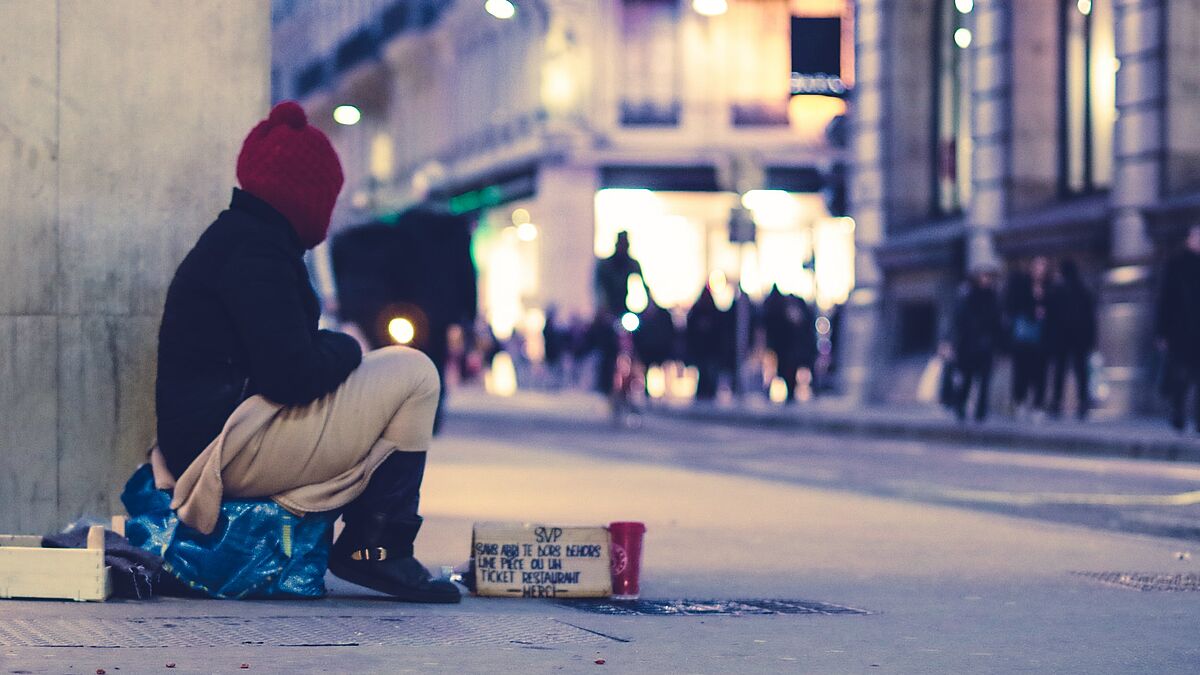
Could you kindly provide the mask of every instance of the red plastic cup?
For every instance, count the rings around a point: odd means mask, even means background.
[[[633,600],[638,598],[640,593],[639,580],[644,535],[647,529],[642,522],[614,522],[609,525],[610,538],[612,589],[612,598],[619,600]]]

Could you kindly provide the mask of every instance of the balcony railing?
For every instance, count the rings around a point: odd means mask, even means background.
[[[620,125],[628,127],[674,127],[680,124],[682,105],[680,101],[639,101],[625,100],[621,102],[620,119]]]
[[[790,123],[787,99],[778,101],[766,101],[734,103],[731,107],[731,124],[735,127],[787,127]]]

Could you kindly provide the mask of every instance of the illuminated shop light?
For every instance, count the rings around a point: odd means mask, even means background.
[[[963,14],[969,14],[973,10],[974,4],[974,0],[955,0],[955,6],[958,11]]]
[[[753,212],[754,222],[760,227],[767,229],[790,229],[800,214],[800,209],[795,199],[790,193],[780,190],[750,190],[742,196],[742,204]]]
[[[539,233],[536,225],[530,222],[524,222],[517,226],[516,232],[518,240],[525,242],[531,242],[537,239]]]
[[[645,379],[647,392],[650,397],[656,399],[663,398],[667,393],[667,387],[666,374],[662,366],[652,366],[647,369]]]
[[[627,276],[627,291],[625,302],[627,309],[635,313],[639,313],[643,311],[648,307],[649,301],[644,282],[641,275],[635,274]]]
[[[725,311],[729,310],[733,303],[736,295],[736,289],[729,284],[727,276],[722,270],[716,269],[711,272],[709,276],[709,287],[715,303],[720,311]]]
[[[514,17],[516,12],[516,6],[509,0],[485,0],[484,8],[489,14],[496,18],[504,20],[510,19]]]
[[[1093,4],[1092,0],[1077,0],[1077,8],[1080,13],[1084,15],[1090,15],[1092,8]]]
[[[954,33],[954,40],[957,46],[963,49],[968,48],[972,41],[972,34],[970,30],[966,28],[958,28]]]
[[[492,395],[506,397],[513,396],[517,391],[518,385],[515,366],[512,358],[506,351],[500,351],[493,358],[490,369],[484,374],[484,381],[485,391]]]
[[[333,118],[335,122],[342,125],[351,126],[357,124],[361,118],[361,113],[359,109],[352,105],[340,105],[335,108],[333,112]]]
[[[514,225],[519,226],[531,222],[531,217],[529,211],[523,208],[516,208],[511,215],[511,220]]]
[[[692,6],[695,11],[700,14],[706,16],[717,16],[725,14],[728,10],[728,5],[727,0],[693,0]]]
[[[388,331],[390,335],[397,344],[406,345],[411,343],[415,336],[415,326],[408,318],[398,317],[391,320],[388,325]]]
[[[769,391],[769,398],[773,403],[782,404],[787,400],[787,385],[784,379],[780,377],[776,377],[771,380]]]
[[[627,331],[632,333],[640,327],[640,321],[637,315],[631,312],[626,312],[621,318],[621,326]]]

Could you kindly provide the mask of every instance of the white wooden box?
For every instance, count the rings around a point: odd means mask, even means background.
[[[66,549],[42,548],[42,537],[25,535],[0,535],[0,598],[61,599],[80,601],[104,601],[111,593],[109,571],[104,562],[104,527],[93,526],[89,529],[86,549]],[[123,518],[114,518],[114,532],[123,533]]]

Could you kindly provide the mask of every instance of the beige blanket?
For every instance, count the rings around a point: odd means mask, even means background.
[[[175,482],[172,505],[181,521],[208,535],[215,529],[224,495],[236,498],[270,498],[296,514],[333,510],[344,506],[362,493],[375,469],[393,451],[425,451],[429,448],[440,388],[437,370],[423,353],[403,347],[391,347],[365,354],[363,362],[336,391],[305,406],[282,406],[257,395],[247,399],[233,412],[220,434],[175,481],[160,457],[150,459],[159,487]]]

